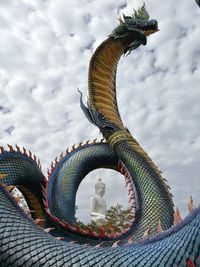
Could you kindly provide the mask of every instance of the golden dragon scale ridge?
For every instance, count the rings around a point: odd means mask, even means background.
[[[104,117],[107,121],[117,126],[119,129],[118,131],[107,138],[111,146],[114,147],[114,144],[122,140],[126,140],[136,152],[144,158],[157,174],[159,178],[163,180],[161,173],[158,168],[148,155],[126,128],[125,128],[121,119],[117,103],[116,92],[116,76],[118,63],[125,50],[127,46],[127,43],[120,39],[108,38],[97,48],[92,57],[90,61],[89,70],[88,88],[89,94],[89,106],[99,111]],[[167,187],[164,181],[163,182],[164,186]],[[171,195],[169,192],[170,197],[171,199]]]

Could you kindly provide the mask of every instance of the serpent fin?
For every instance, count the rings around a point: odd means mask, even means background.
[[[117,241],[113,243],[112,248],[117,248],[119,246],[120,240],[117,240]]]
[[[195,267],[194,263],[193,258],[189,257],[188,259],[187,257],[186,263],[187,265],[185,266],[190,267]]]
[[[134,243],[134,236],[132,236],[128,239],[127,244],[131,244]]]
[[[45,227],[44,232],[49,233],[56,228],[54,227],[48,227],[50,228],[46,228]]]
[[[163,228],[162,227],[160,219],[157,227],[157,233],[160,234],[163,232]]]
[[[105,242],[102,242],[96,245],[94,246],[97,248],[102,248],[104,243]]]
[[[175,225],[182,221],[180,214],[179,208],[177,207],[175,212],[174,215],[174,225]]]
[[[80,106],[86,117],[89,121],[90,123],[91,121],[91,123],[96,125],[96,122],[95,124],[91,114],[91,109],[89,109],[83,102],[82,97],[82,93],[78,88],[78,92],[80,93]]]
[[[63,241],[64,239],[64,237],[55,237],[56,240]]]
[[[119,130],[118,129],[117,126],[112,123],[108,122],[105,118],[100,111],[98,111],[95,109],[90,107],[88,103],[87,107],[83,102],[82,99],[82,93],[78,88],[78,92],[81,94],[80,99],[80,106],[84,113],[86,117],[89,121],[90,122],[96,126],[100,128],[110,128],[115,131]]]
[[[190,197],[187,205],[189,213],[191,213],[194,209],[193,199],[191,195]]]
[[[147,229],[144,233],[142,237],[143,242],[144,240],[148,240],[150,236],[151,232],[151,228],[150,224],[147,228]]]

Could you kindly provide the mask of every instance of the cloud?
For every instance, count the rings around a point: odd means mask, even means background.
[[[53,159],[68,147],[83,140],[100,138],[99,131],[85,119],[79,106],[79,95],[76,88],[81,88],[86,102],[88,64],[92,54],[97,47],[117,25],[117,18],[122,13],[131,14],[134,8],[140,7],[142,1],[134,1],[134,7],[131,1],[101,0],[81,1],[50,1],[21,1],[0,1],[0,26],[1,34],[0,57],[0,121],[1,127],[0,136],[1,146],[10,143],[26,147],[38,155],[42,162],[44,173]],[[170,184],[175,198],[175,205],[179,204],[186,215],[185,205],[189,196],[193,195],[198,204],[200,187],[199,178],[200,145],[199,104],[200,94],[199,87],[200,79],[199,10],[194,1],[186,1],[174,4],[172,0],[159,3],[152,0],[147,0],[146,5],[151,17],[158,19],[160,32],[150,37],[147,46],[139,48],[129,56],[122,59],[119,64],[117,80],[119,109],[124,122],[140,143],[164,173]],[[113,188],[112,179],[107,181],[107,197],[110,204],[118,201],[126,206],[127,202],[126,193],[121,189],[122,185],[120,178],[115,184],[118,200],[109,188]],[[85,195],[84,188],[78,194],[79,202],[83,203],[82,209],[87,209],[89,194]],[[86,184],[93,188],[92,178],[86,178]],[[111,171],[102,176],[114,177]],[[90,174],[97,179],[99,172]],[[82,218],[89,217],[82,213]]]

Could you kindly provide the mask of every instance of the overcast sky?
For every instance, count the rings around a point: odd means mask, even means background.
[[[76,88],[82,89],[85,102],[87,95],[87,80],[88,64],[91,56],[95,49],[118,24],[117,18],[123,13],[129,15],[142,4],[142,1],[108,0],[20,0],[16,1],[8,0],[0,0],[0,31],[1,35],[0,56],[0,145],[10,144],[23,146],[35,153],[41,160],[44,175],[52,160],[68,147],[88,139],[101,138],[98,129],[91,125],[84,116],[79,106],[79,95]],[[165,1],[146,0],[146,7],[151,17],[158,20],[160,32],[151,36],[146,47],[142,47],[133,52],[130,56],[122,58],[118,70],[117,84],[119,108],[124,123],[162,171],[172,187],[175,205],[179,205],[183,215],[187,214],[186,206],[189,196],[193,195],[196,206],[200,201],[200,107],[199,103],[200,99],[200,12],[194,0],[175,1],[171,0]],[[98,176],[102,176],[107,188],[106,197],[109,206],[118,203],[123,204],[125,208],[128,204],[122,176],[111,171],[95,171],[90,174],[82,184],[78,193],[77,201],[80,219],[88,221],[89,207],[89,199],[94,191],[94,184]]]

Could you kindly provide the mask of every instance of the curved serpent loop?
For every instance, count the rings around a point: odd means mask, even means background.
[[[141,45],[146,45],[148,35],[152,34],[158,30],[157,22],[150,19],[144,5],[132,16],[123,16],[120,20],[120,24],[96,50],[91,58],[89,70],[89,97],[88,106],[84,105],[81,94],[80,105],[88,120],[99,128],[105,138],[98,142],[97,141],[82,143],[63,153],[53,162],[46,179],[40,170],[40,163],[32,153],[18,147],[14,148],[9,144],[7,150],[0,146],[0,265],[6,267],[15,266],[70,266],[74,267],[79,266],[138,266],[166,267],[179,266],[200,266],[200,209],[194,209],[192,199],[190,199],[189,205],[190,215],[182,221],[178,209],[174,214],[172,196],[166,183],[157,167],[124,125],[119,114],[116,96],[116,74],[118,62],[122,55],[130,53]],[[102,227],[95,230],[89,227],[77,225],[75,218],[75,203],[77,190],[81,182],[88,173],[99,168],[110,168],[123,174],[129,191],[132,220],[131,224],[120,232]],[[30,209],[35,211],[31,217],[24,213],[9,192],[17,186],[23,194]]]

